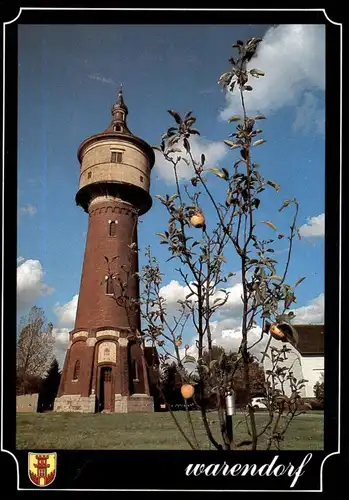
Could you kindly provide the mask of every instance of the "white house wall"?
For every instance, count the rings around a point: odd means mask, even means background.
[[[305,383],[305,387],[300,392],[301,397],[314,397],[314,392],[313,388],[315,384],[320,378],[321,373],[324,373],[324,356],[302,356],[289,342],[286,346],[292,350],[286,354],[288,358],[280,365],[290,367],[292,364],[292,370],[297,380],[304,379],[309,381]],[[272,339],[268,351],[268,355],[271,356],[270,348],[274,347],[279,349],[283,347],[284,343],[273,338]],[[265,371],[271,369],[271,361],[266,356],[264,359],[263,366]],[[291,392],[289,383],[287,382],[284,388],[285,394],[289,396]]]
[[[303,374],[304,378],[308,380],[305,389],[306,393],[306,397],[314,397],[314,391],[313,389],[316,382],[320,380],[321,373],[324,373],[324,356],[302,356],[302,362]]]
[[[287,358],[284,362],[280,363],[280,366],[292,367],[293,375],[299,380],[305,378],[303,375],[302,364],[302,358],[299,352],[289,343],[286,343],[287,347],[291,349],[291,351],[286,353]],[[278,349],[282,348],[286,344],[273,338],[272,339],[267,353],[271,358],[271,353],[270,348],[274,347]],[[263,364],[264,370],[271,370],[272,366],[271,360],[266,357],[265,356]],[[287,396],[291,396],[291,391],[289,382],[287,381],[284,386],[284,391]],[[306,397],[306,392],[304,387],[300,392],[301,397]]]

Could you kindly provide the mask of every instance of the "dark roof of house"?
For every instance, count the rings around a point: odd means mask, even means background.
[[[294,328],[297,330],[298,336],[298,341],[297,348],[301,355],[324,355],[324,324],[314,325],[301,325],[293,324]]]

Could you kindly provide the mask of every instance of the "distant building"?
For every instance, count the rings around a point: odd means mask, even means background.
[[[292,370],[295,376],[298,380],[303,379],[309,380],[301,391],[301,397],[314,397],[314,386],[324,372],[324,325],[294,325],[299,337],[297,347],[287,343],[287,347],[291,349],[287,354],[287,358],[283,365],[289,367],[292,365]],[[270,347],[280,348],[283,344],[281,341],[272,338],[268,351],[270,357]],[[263,366],[265,371],[271,369],[271,360],[265,356]],[[290,389],[288,383],[284,390],[288,396]]]

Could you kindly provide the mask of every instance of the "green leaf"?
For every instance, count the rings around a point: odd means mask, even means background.
[[[256,146],[257,146],[264,143],[265,142],[267,141],[264,139],[260,139],[256,141],[251,145]]]
[[[242,120],[243,117],[242,116],[234,115],[236,116],[231,116],[233,117],[229,118],[228,123],[232,123],[233,122]]]
[[[217,304],[218,302],[222,302],[225,300],[222,298],[216,298],[214,301],[213,305]]]
[[[190,132],[188,133],[193,134],[200,135],[200,134],[199,130],[192,128],[187,130]]]
[[[269,180],[268,179],[267,184],[271,186],[272,186],[278,193],[280,189],[280,185],[275,182],[276,181]]]
[[[180,124],[182,121],[180,116],[176,111],[172,110],[168,110],[168,111],[173,117],[178,124]]]
[[[160,195],[156,195],[154,196],[160,200],[165,203],[166,201],[164,197]]]
[[[251,91],[253,90],[252,86],[248,85],[245,85],[243,88],[244,90]]]
[[[167,239],[166,235],[165,234],[161,232],[158,232],[155,234],[165,239]]]
[[[187,152],[190,152],[190,144],[187,138],[184,138],[183,141],[184,148],[185,148]]]
[[[278,211],[280,212],[290,204],[290,200],[285,200],[283,203],[283,204],[279,209]]]
[[[254,115],[254,120],[266,119],[266,117],[264,115],[260,114],[255,116]]]
[[[196,358],[192,356],[187,355],[183,360],[183,363],[196,363]]]
[[[260,204],[260,199],[256,198],[253,200],[253,202],[255,207],[257,210]]]
[[[224,261],[222,262],[227,262],[225,257],[223,255],[219,255],[218,257],[217,255],[217,259]]]
[[[227,276],[228,276],[228,278],[236,275],[236,273],[229,272]]]
[[[232,74],[231,72],[226,72],[222,74],[221,74],[219,78],[218,83],[224,82],[227,83],[231,80]]]
[[[205,156],[204,154],[201,154],[201,165],[203,166],[205,162],[206,157]]]
[[[217,176],[226,180],[227,178],[227,177],[226,173],[225,173],[219,169],[217,168],[213,168],[208,170],[213,173]],[[229,178],[229,174],[228,172],[228,176]]]
[[[252,75],[265,76],[265,72],[259,69],[254,68],[250,70],[250,74]]]
[[[276,231],[277,228],[276,227],[272,222],[268,221],[260,221],[263,223],[267,225],[271,228]]]
[[[229,174],[228,170],[223,167],[222,170],[222,171],[225,175],[225,178],[228,179],[229,179]]]
[[[273,280],[282,281],[282,277],[274,275],[270,275],[272,276],[268,276],[268,279]]]
[[[240,145],[233,142],[229,140],[224,140],[223,142],[227,145],[231,147],[231,149],[239,148],[240,146]]]
[[[228,194],[227,199],[226,197],[226,202],[225,202],[227,207],[228,207],[232,204],[233,196],[232,192],[230,191]]]
[[[303,277],[299,279],[294,286],[294,288],[295,288],[307,278],[305,277]]]

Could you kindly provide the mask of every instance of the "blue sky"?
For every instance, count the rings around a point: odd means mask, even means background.
[[[324,263],[323,252],[324,217],[324,69],[325,65],[324,26],[282,26],[250,25],[237,26],[91,25],[19,25],[18,141],[18,315],[24,314],[33,304],[43,307],[48,318],[56,326],[57,344],[63,353],[68,330],[73,327],[74,297],[78,293],[87,226],[87,216],[74,200],[78,186],[79,166],[76,154],[79,145],[87,136],[103,131],[110,123],[110,110],[122,81],[125,100],[129,109],[128,124],[131,131],[152,145],[159,144],[162,133],[172,124],[167,109],[174,109],[182,114],[192,109],[202,136],[193,145],[195,151],[206,153],[210,166],[231,167],[238,155],[221,143],[234,130],[226,119],[240,111],[235,98],[227,98],[217,84],[218,77],[229,68],[228,58],[232,55],[231,45],[238,39],[260,36],[265,38],[253,66],[265,70],[266,77],[250,82],[256,89],[247,96],[247,111],[264,113],[268,118],[261,123],[267,142],[255,150],[255,160],[260,164],[263,175],[278,182],[281,187],[280,193],[270,193],[258,213],[259,220],[273,220],[280,232],[287,232],[291,215],[277,212],[284,199],[295,195],[301,204],[298,223],[304,238],[296,242],[288,282],[293,283],[301,276],[307,277],[298,290],[297,304],[300,321],[323,322]],[[144,262],[142,249],[149,245],[153,246],[160,263],[164,263],[169,256],[164,245],[159,246],[156,232],[166,229],[167,217],[155,194],[175,193],[169,168],[158,158],[152,173],[151,189],[153,207],[139,225],[140,261]],[[238,324],[239,308],[233,303],[231,310],[236,316],[217,319],[217,339],[233,342],[233,333]],[[172,300],[181,290],[181,281],[174,267],[167,264],[164,282]],[[217,197],[223,190],[222,180],[210,178],[212,189]],[[285,242],[280,240],[277,250],[281,262],[285,257]],[[237,260],[229,261],[232,271],[237,271]],[[190,173],[184,169],[183,183]],[[238,276],[230,286],[238,285]],[[193,341],[188,333],[186,342]]]

